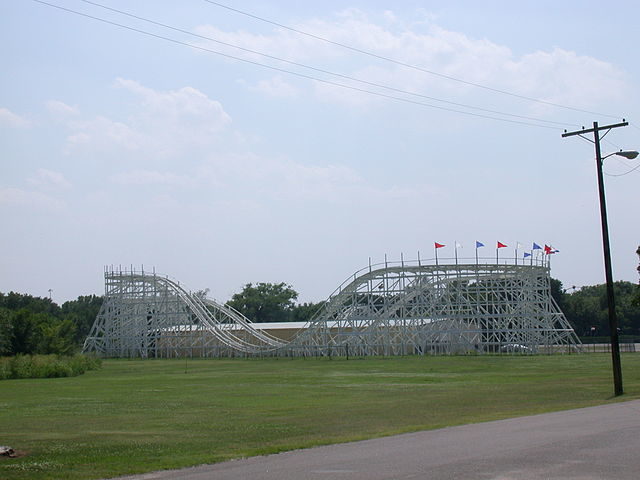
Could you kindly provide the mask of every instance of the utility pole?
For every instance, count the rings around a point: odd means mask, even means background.
[[[600,206],[601,221],[607,296],[610,335],[614,386],[614,395],[618,396],[623,394],[623,389],[619,342],[618,331],[618,323],[616,314],[612,272],[610,248],[603,176],[603,159],[601,154],[600,139],[600,131],[606,130],[605,136],[611,129],[625,126],[629,123],[623,120],[623,122],[615,124],[603,126],[599,126],[597,121],[593,123],[593,128],[570,132],[565,131],[562,137],[566,137],[585,134],[593,132],[595,149]]]

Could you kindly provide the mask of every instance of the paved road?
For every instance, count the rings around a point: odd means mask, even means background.
[[[302,479],[317,480],[459,479],[482,480],[531,480],[552,479],[595,480],[599,479],[640,480],[640,400],[615,404],[479,424],[469,425],[277,454],[179,470],[158,472],[124,478],[128,480],[292,480]]]

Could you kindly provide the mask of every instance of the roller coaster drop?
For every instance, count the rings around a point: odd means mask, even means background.
[[[375,355],[566,352],[578,350],[580,342],[550,294],[550,268],[544,261],[524,265],[510,264],[428,264],[404,261],[370,266],[354,274],[331,295],[317,314],[289,342],[274,336],[230,307],[216,302],[201,294],[189,292],[177,282],[153,272],[105,269],[105,299],[84,346],[84,351],[107,357],[218,357],[241,356],[362,356]]]

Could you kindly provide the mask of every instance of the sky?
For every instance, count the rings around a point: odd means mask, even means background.
[[[635,1],[596,2],[354,1],[331,0],[322,2],[231,0],[138,1],[6,0],[0,3],[0,181],[0,292],[14,291],[54,299],[58,304],[88,294],[104,294],[104,266],[152,270],[170,276],[194,290],[209,289],[210,297],[224,302],[250,282],[284,282],[293,286],[302,302],[325,300],[341,282],[370,262],[434,257],[434,241],[447,245],[437,252],[441,263],[453,257],[456,241],[458,257],[474,258],[476,240],[485,244],[479,255],[494,258],[496,241],[507,244],[500,261],[530,249],[533,242],[560,250],[551,261],[551,275],[568,287],[605,283],[594,145],[581,137],[561,138],[562,131],[629,121],[631,125],[611,130],[602,142],[603,153],[640,149],[640,66],[637,33],[640,4]],[[639,223],[640,162],[613,156],[604,161],[614,279],[637,282]]]

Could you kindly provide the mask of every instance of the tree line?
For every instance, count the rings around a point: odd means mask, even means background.
[[[70,355],[79,351],[99,311],[104,297],[95,295],[81,296],[75,300],[66,302],[59,306],[48,298],[34,297],[30,295],[11,292],[7,294],[0,293],[0,357],[21,354],[55,354]],[[284,283],[249,283],[239,292],[233,295],[227,304],[239,311],[253,322],[308,322],[322,307],[325,302],[296,304],[298,294],[291,285]],[[606,285],[587,286],[568,293],[559,280],[551,279],[551,294],[579,336],[609,336]],[[620,281],[614,284],[617,315],[621,334],[626,335],[640,336],[640,287],[630,282]]]
[[[586,286],[572,292],[567,292],[559,280],[552,279],[552,295],[574,329],[579,336],[610,336],[606,284]],[[614,285],[614,293],[618,326],[622,335],[632,335],[640,338],[640,286],[626,281],[616,281]]]
[[[61,307],[50,299],[12,292],[6,294],[0,293],[0,355],[35,354],[53,354],[70,355],[78,352],[96,317],[102,302],[102,297],[94,295],[80,296],[76,300],[64,302]]]

